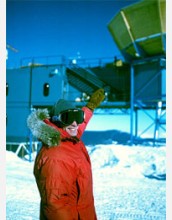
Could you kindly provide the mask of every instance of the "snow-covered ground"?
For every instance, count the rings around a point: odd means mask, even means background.
[[[87,146],[91,158],[93,170],[94,190],[95,203],[97,212],[98,220],[142,220],[166,220],[166,183],[165,179],[166,171],[166,147],[164,146],[159,147],[129,146],[111,144],[109,145],[105,145]],[[33,167],[34,161],[30,162],[26,160],[23,160],[14,153],[6,150],[6,220],[39,220],[39,203],[40,199],[33,175]]]
[[[86,146],[90,155],[93,170],[94,190],[95,203],[98,219],[99,220],[166,220],[166,146],[164,145],[153,147],[149,142],[147,145],[127,146],[116,141],[118,136],[125,132],[129,132],[130,128],[130,115],[124,115],[119,116],[111,115],[94,115],[87,128],[87,131],[95,132],[99,131],[105,137],[95,136],[89,136],[92,141],[87,141],[93,144],[93,139],[97,138],[94,143],[101,142],[100,144],[94,144]],[[25,161],[12,152],[6,151],[6,220],[39,220],[39,206],[40,198],[34,178],[33,174],[34,156],[32,162],[28,162],[28,156]],[[139,128],[141,131],[151,122],[144,119]],[[115,129],[115,135],[110,134],[110,138],[107,130]],[[147,135],[150,137],[153,133],[153,128]],[[108,141],[104,140],[108,137]],[[104,131],[107,132],[105,136]]]

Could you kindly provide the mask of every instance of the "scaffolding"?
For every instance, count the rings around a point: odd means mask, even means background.
[[[135,71],[134,66],[140,63],[147,62],[151,62],[149,61],[155,60],[159,61],[160,65],[160,68],[154,75],[140,90],[146,90],[151,83],[153,87],[153,83],[157,76],[161,74],[163,70],[166,70],[165,59],[164,57],[155,57],[153,58],[149,58],[144,60],[134,61],[132,62],[131,67],[131,90],[130,105],[131,109],[130,114],[130,144],[132,145],[138,143],[140,139],[141,141],[141,136],[147,132],[153,125],[154,127],[154,131],[151,138],[147,138],[147,140],[152,142],[153,146],[160,145],[160,144],[165,142],[166,138],[163,136],[161,131],[166,132],[166,91],[162,94],[155,96],[150,96],[149,99],[145,99],[141,97],[138,98],[138,93],[136,96],[135,87]],[[139,134],[138,131],[139,119],[138,115],[138,111],[142,111],[145,114],[150,118],[152,122]],[[149,114],[149,110],[153,110],[154,111],[154,115]],[[163,83],[165,84],[165,80],[161,80],[161,84]],[[165,89],[165,85],[162,86],[164,86]]]

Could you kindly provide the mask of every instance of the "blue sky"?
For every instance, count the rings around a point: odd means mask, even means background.
[[[100,1],[22,1],[20,0],[12,1],[7,0],[6,7],[6,42],[19,51],[17,53],[11,50],[8,53],[8,63],[18,63],[21,58],[42,56],[61,55],[68,57],[75,57],[79,51],[81,58],[95,58],[120,56],[120,52],[112,38],[111,34],[108,30],[107,25],[109,22],[116,14],[122,8],[139,1],[137,0],[122,0]]]

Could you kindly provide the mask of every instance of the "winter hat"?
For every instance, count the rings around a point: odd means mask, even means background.
[[[69,101],[62,99],[61,99],[57,101],[52,108],[50,114],[51,117],[54,116],[58,115],[63,111],[71,109],[76,109],[76,106],[72,103]]]

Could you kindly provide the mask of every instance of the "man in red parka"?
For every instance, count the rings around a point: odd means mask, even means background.
[[[27,123],[33,135],[37,137],[43,144],[43,145],[36,158],[34,166],[34,174],[40,195],[41,199],[40,208],[40,220],[97,220],[94,203],[93,190],[92,172],[90,158],[86,148],[81,139],[81,137],[89,121],[93,114],[93,110],[98,107],[105,97],[103,89],[98,89],[91,97],[86,106],[81,109],[79,109],[74,106],[68,101],[61,99],[53,106],[50,114],[47,109],[39,109],[31,113],[27,119]]]

